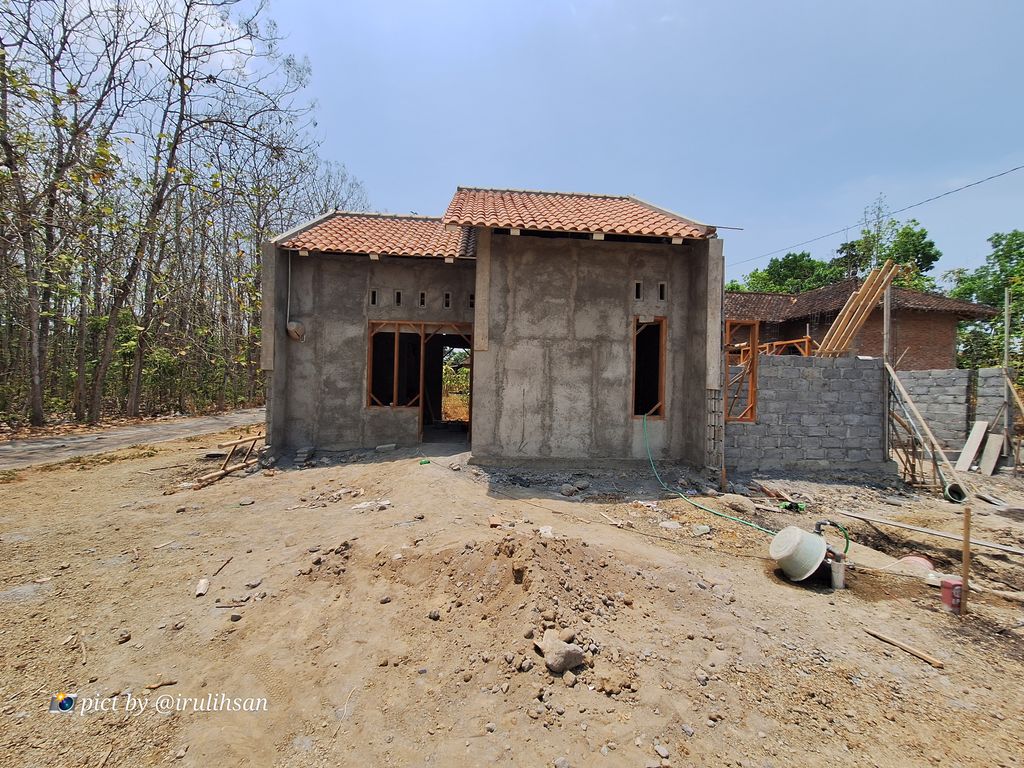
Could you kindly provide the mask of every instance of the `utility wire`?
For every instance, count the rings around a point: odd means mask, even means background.
[[[1020,165],[964,185],[890,212],[889,215],[895,215],[918,207],[939,199],[1004,176],[1017,171],[1024,169],[1024,165]],[[736,262],[731,265],[736,266],[755,261],[784,252],[846,232],[849,228],[859,226],[859,223],[842,227],[829,233],[782,248],[771,251],[758,256]]]

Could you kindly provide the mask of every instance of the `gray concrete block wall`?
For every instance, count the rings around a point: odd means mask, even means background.
[[[1004,424],[1002,410],[1005,394],[1005,378],[1002,368],[984,368],[977,370],[975,410],[975,419],[980,420],[985,420],[991,423],[996,420],[992,430],[997,433],[1002,433]],[[1011,426],[1013,421],[1014,411],[1011,393],[1010,411],[1009,415]]]
[[[972,371],[964,369],[937,369],[933,370],[899,371],[898,377],[933,433],[945,450],[958,451],[962,448],[971,425],[971,405]]]
[[[727,423],[725,430],[725,457],[728,471],[742,473],[777,470],[802,471],[869,471],[892,472],[894,467],[884,456],[884,372],[880,360],[783,356],[762,356],[759,362],[758,391],[758,417],[756,423]]]

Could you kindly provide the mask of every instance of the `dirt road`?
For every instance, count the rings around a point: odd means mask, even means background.
[[[189,436],[220,432],[231,427],[247,425],[263,421],[265,414],[265,408],[253,408],[215,415],[175,419],[114,428],[96,433],[20,439],[0,442],[0,471],[62,461],[71,458],[93,455],[139,444],[149,444],[185,438]]]
[[[183,484],[210,468],[202,455],[223,436],[210,435],[53,467],[18,470],[0,489],[0,765],[209,766],[658,766],[997,766],[1020,768],[1024,707],[1018,690],[1024,667],[1019,605],[975,595],[968,620],[941,611],[937,590],[892,571],[850,570],[847,591],[788,584],[766,558],[767,536],[644,490],[643,477],[625,472],[531,475],[484,472],[434,446],[395,451],[298,469],[259,471],[190,491]],[[907,497],[900,509],[879,501],[893,489],[793,482],[788,491],[814,497],[813,513],[758,513],[758,522],[774,528],[790,523],[807,527],[837,505],[955,527],[959,522],[941,502]],[[550,672],[534,644],[548,629],[572,639],[584,658],[570,673]],[[977,519],[985,537],[1020,545],[1021,525],[990,515]],[[946,663],[942,670],[867,635],[868,627],[929,651]],[[977,552],[978,571],[1014,583],[1021,563]],[[889,554],[932,553],[933,546],[901,539],[897,530],[883,542]],[[46,713],[56,690],[79,694],[73,714]],[[581,489],[571,499],[558,494],[560,482]],[[1001,492],[1018,504],[1024,482]],[[853,562],[878,564],[855,546]],[[195,596],[201,579],[209,579],[208,592]]]

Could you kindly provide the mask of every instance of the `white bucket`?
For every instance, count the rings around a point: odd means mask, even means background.
[[[806,531],[796,526],[789,526],[778,532],[770,543],[769,554],[779,565],[790,581],[801,581],[812,575],[822,563],[826,555],[827,547],[824,537]]]

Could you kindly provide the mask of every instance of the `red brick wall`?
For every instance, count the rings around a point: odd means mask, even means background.
[[[956,367],[956,340],[957,320],[955,316],[943,313],[904,311],[894,311],[892,321],[892,340],[891,359],[894,361],[904,354],[899,366],[901,370],[951,369]],[[854,354],[879,357],[882,353],[882,310],[878,309],[872,313],[853,345]],[[782,324],[762,323],[758,342],[794,339],[804,336],[808,329],[808,321],[792,321]],[[810,336],[820,343],[831,326],[834,316],[830,315],[814,319],[810,324]],[[745,340],[745,334],[737,334],[736,342]]]
[[[897,311],[893,313],[891,326],[892,344],[889,357],[894,361],[903,356],[898,368],[904,370],[952,369],[956,367],[956,342],[957,320],[955,316],[943,313],[904,311]],[[878,309],[872,313],[854,344],[856,355],[882,356],[882,310]]]

